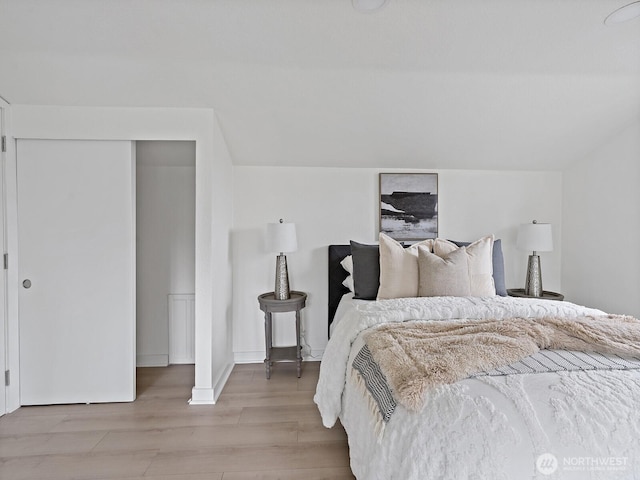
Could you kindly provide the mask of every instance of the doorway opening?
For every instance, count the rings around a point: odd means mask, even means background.
[[[195,323],[195,184],[196,178],[195,155],[196,141],[136,141],[136,367],[164,367],[171,364],[194,364]]]

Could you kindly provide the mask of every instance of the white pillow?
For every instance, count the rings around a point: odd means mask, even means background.
[[[438,256],[422,246],[418,248],[419,282],[418,294],[422,297],[441,296],[471,296],[469,269],[469,257],[463,248],[458,249],[443,257]]]
[[[342,283],[342,284],[352,292],[354,292],[354,288],[353,277],[352,275],[348,275]]]
[[[353,274],[353,259],[352,255],[347,255],[340,263],[340,264],[343,268],[345,270],[351,275]]]
[[[431,251],[433,240],[429,239],[415,244],[405,249],[400,243],[383,233],[380,233],[379,238],[380,248],[380,284],[377,296],[378,300],[395,298],[414,297],[418,296],[418,247],[421,246]]]
[[[462,251],[466,253],[468,260],[468,270],[470,295],[479,297],[492,296],[496,294],[493,276],[493,262],[492,258],[494,237],[491,235],[482,238],[472,243],[466,247],[459,247],[453,243],[439,238],[434,241],[433,248],[433,253],[442,258],[446,258],[456,251]],[[421,271],[421,275],[430,275],[428,271]]]
[[[347,255],[340,263],[344,270],[348,272],[349,274],[342,283],[342,284],[352,292],[354,292],[353,269],[353,260],[352,255]]]

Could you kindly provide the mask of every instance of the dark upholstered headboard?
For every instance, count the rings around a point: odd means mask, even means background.
[[[334,317],[339,303],[343,295],[350,291],[341,283],[347,278],[348,274],[340,264],[345,257],[351,254],[351,249],[350,245],[330,245],[328,248],[328,325],[330,326]]]
[[[328,250],[328,324],[330,326],[333,321],[339,303],[343,295],[349,291],[342,283],[347,278],[348,274],[340,264],[345,257],[351,254],[351,245],[329,245]],[[505,281],[504,262],[500,238],[496,239],[493,244],[493,275],[497,294],[503,296],[507,296]],[[462,242],[452,241],[459,246],[468,245],[468,242]]]

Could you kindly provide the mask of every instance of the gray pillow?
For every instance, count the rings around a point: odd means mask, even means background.
[[[354,298],[366,300],[375,300],[377,296],[379,285],[380,270],[379,259],[379,247],[377,244],[373,245],[362,244],[354,241],[350,241],[353,264]]]
[[[503,253],[501,246],[501,239],[494,240],[493,247],[492,266],[493,264],[493,275],[496,292],[497,295],[502,296],[508,296],[506,289]],[[450,241],[458,246],[458,247],[470,245],[470,242],[461,242],[450,240]]]

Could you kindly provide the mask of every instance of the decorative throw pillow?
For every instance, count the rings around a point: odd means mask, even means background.
[[[349,274],[353,274],[353,259],[352,255],[347,255],[340,263],[344,270],[346,270]]]
[[[460,247],[449,241],[442,239],[436,239],[433,246],[433,253],[440,257],[444,258],[455,251],[460,250],[464,251],[468,257],[469,278],[470,286],[470,295],[482,297],[496,295],[495,285],[493,278],[493,261],[492,250],[494,237],[491,235],[480,239],[472,243],[466,247]],[[420,272],[428,275],[430,272]]]
[[[418,295],[422,297],[443,296],[471,296],[471,285],[469,271],[469,256],[463,247],[455,250],[443,257],[438,256],[422,246],[418,250],[419,282]]]
[[[492,258],[493,276],[496,293],[496,295],[507,297],[508,295],[506,285],[503,252],[501,246],[501,239],[494,239],[493,246]],[[469,246],[471,242],[461,242],[452,240],[452,243],[456,244],[458,247],[465,246]]]
[[[352,255],[348,255],[339,263],[343,268],[348,274],[348,275],[342,283],[342,284],[352,292],[354,292],[353,271],[353,262]]]
[[[432,239],[425,240],[406,248],[400,243],[383,233],[380,233],[380,283],[377,296],[378,300],[395,298],[414,297],[418,296],[418,247],[422,246],[430,251],[433,243]]]
[[[354,299],[375,300],[378,292],[379,279],[380,275],[379,254],[379,249],[378,245],[368,245],[350,241],[353,266]]]
[[[353,277],[352,275],[348,275],[342,283],[342,285],[348,289],[349,291],[353,293],[354,291],[354,286]]]

